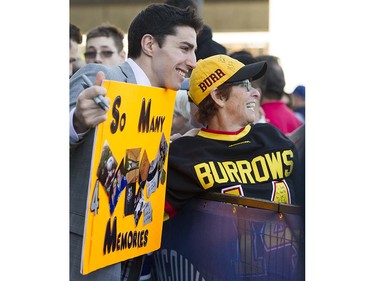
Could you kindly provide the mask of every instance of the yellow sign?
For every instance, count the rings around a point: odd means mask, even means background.
[[[172,123],[174,104],[176,93],[175,91],[114,81],[104,81],[103,85],[107,90],[107,96],[111,101],[106,121],[97,126],[91,166],[91,173],[87,200],[85,228],[83,246],[81,266],[81,273],[85,275],[100,268],[151,252],[160,248],[163,219],[169,142]]]

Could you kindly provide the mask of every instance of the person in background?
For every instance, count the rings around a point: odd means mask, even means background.
[[[262,97],[261,100],[261,105],[265,114],[266,121],[279,129],[283,134],[289,134],[303,124],[295,115],[292,109],[290,109],[282,99],[284,94],[285,81],[283,69],[279,63],[279,58],[271,55],[262,55],[255,58],[259,61],[267,61],[268,68],[266,74],[260,79],[253,83],[254,87],[260,88]]]
[[[74,63],[77,61],[78,57],[78,45],[82,43],[82,35],[79,28],[75,25],[70,23],[70,41],[69,45],[70,53],[69,74],[69,77],[71,77],[74,72]]]
[[[176,90],[180,89],[182,82],[187,75],[196,65],[196,57],[194,51],[197,47],[196,38],[203,24],[201,20],[192,9],[183,10],[166,4],[151,4],[139,13],[130,24],[128,31],[128,60],[117,66],[108,66],[103,64],[89,63],[78,70],[70,79],[70,216],[70,281],[84,280],[97,281],[104,281],[121,280],[121,262],[95,271],[86,276],[80,275],[80,266],[88,188],[89,184],[91,160],[96,126],[106,120],[108,111],[101,108],[94,102],[93,98],[99,95],[104,96],[104,100],[109,104],[109,100],[106,96],[106,89],[100,85],[104,79],[119,81],[147,86],[160,87]],[[94,86],[85,87],[83,77],[84,73]],[[110,49],[95,49],[102,52]]]
[[[183,90],[179,90],[176,94],[176,98],[175,102],[173,119],[172,123],[172,127],[171,136],[176,135],[174,138],[183,135],[191,129],[193,128],[190,122],[191,117],[190,112],[190,107],[188,98],[187,91]]]
[[[188,119],[190,123],[186,124],[185,122],[185,127],[183,128],[190,128],[182,134],[178,132],[175,133],[174,130],[171,134],[170,141],[173,141],[182,136],[190,135],[192,136],[196,134],[202,126],[196,119],[195,115],[197,108],[196,106],[189,97],[188,95],[190,79],[189,78],[185,78],[181,85],[181,87],[177,93],[176,98],[176,104],[177,102],[178,95],[183,95],[180,97],[184,104],[187,99],[187,108],[185,109],[189,114],[184,120]],[[173,122],[179,121],[177,120],[173,120]],[[176,106],[175,109],[176,111]]]
[[[256,58],[252,55],[252,53],[248,51],[243,49],[243,50],[233,52],[229,54],[229,56],[238,60],[244,64],[246,65],[249,64],[257,62]]]
[[[199,123],[196,118],[196,113],[198,109],[198,108],[189,98],[190,114],[190,123],[193,128],[202,128],[202,124]]]
[[[93,28],[87,33],[85,51],[84,55],[86,63],[95,63],[107,65],[119,65],[123,63],[126,58],[126,54],[123,43],[124,37],[124,32],[118,27],[114,25],[110,24],[103,24]]]
[[[305,123],[305,86],[301,85],[298,85],[292,93],[293,107],[295,113],[297,117],[301,122]]]
[[[289,93],[284,92],[281,100],[287,105],[287,107],[291,109],[292,111],[293,109],[293,104],[292,95]]]
[[[298,158],[298,152],[293,142],[273,126],[267,123],[258,123],[254,124],[256,97],[259,93],[251,84],[265,74],[267,67],[267,63],[262,61],[246,65],[226,55],[215,55],[197,62],[197,66],[192,72],[190,79],[189,96],[198,107],[197,118],[205,126],[194,136],[184,136],[170,143],[167,180],[165,212],[170,218],[192,198],[204,192],[213,192],[235,194],[239,196],[253,197],[288,204],[295,204],[294,188],[298,170],[295,164]]]
[[[226,47],[217,42],[213,38],[212,29],[208,25],[204,24],[203,28],[197,37],[197,48],[195,52],[197,60],[206,58],[213,55],[220,54],[227,54],[227,50]],[[191,0],[166,0],[165,3],[174,6],[184,9],[188,7],[192,8],[198,12],[197,1]]]

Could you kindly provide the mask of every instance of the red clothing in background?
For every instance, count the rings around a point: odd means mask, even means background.
[[[271,101],[264,103],[261,105],[264,111],[265,115],[266,121],[280,129],[284,134],[290,133],[302,125],[302,122],[298,119],[293,111],[289,108],[287,106],[283,101]]]

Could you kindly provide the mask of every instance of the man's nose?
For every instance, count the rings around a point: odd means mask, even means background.
[[[186,64],[190,69],[194,69],[195,68],[197,63],[196,58],[195,52],[193,51],[189,53],[188,58],[187,57],[185,64],[186,62]]]
[[[95,59],[95,63],[102,63],[102,59],[101,54],[102,53],[98,52],[97,51]]]

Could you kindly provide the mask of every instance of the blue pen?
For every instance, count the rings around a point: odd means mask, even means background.
[[[106,102],[103,96],[101,95],[99,95],[95,97],[94,98],[95,103],[99,106],[104,110],[109,110],[109,106]],[[89,87],[93,86],[92,82],[89,79],[84,73],[82,76],[82,77],[88,87]]]

